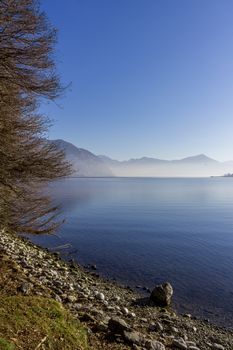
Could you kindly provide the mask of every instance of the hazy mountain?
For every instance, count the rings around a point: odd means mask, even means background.
[[[109,176],[113,176],[112,172],[106,163],[105,163],[97,156],[87,150],[80,148],[78,148],[72,144],[63,140],[59,139],[57,140],[52,140],[53,143],[60,149],[64,150],[66,157],[73,165],[74,172],[72,176],[96,177]]]
[[[222,175],[226,173],[233,173],[233,161],[224,162],[220,162],[202,154],[197,155],[175,160],[165,160],[157,158],[147,157],[137,158],[123,161],[119,161],[103,155],[98,156],[82,148],[78,148],[72,144],[63,140],[55,140],[50,142],[52,142],[65,151],[66,158],[73,163],[73,166],[75,170],[74,175],[77,176],[96,177],[107,176],[138,176],[151,177],[155,176],[160,177],[196,177],[217,175]]]
[[[203,154],[198,155],[184,158],[180,160],[174,161],[174,162],[191,163],[197,163],[201,164],[206,163],[204,164],[216,163],[214,164],[219,163],[219,162],[211,158],[210,158]]]
[[[152,176],[171,177],[175,176],[178,177],[193,177],[210,176],[214,175],[216,176],[224,174],[224,173],[233,172],[233,162],[219,162],[203,154],[192,156],[181,159],[175,160],[165,160],[154,158],[144,157],[136,159],[131,159],[127,161],[117,161],[105,156],[99,156],[109,167],[116,176],[141,176],[154,177]]]

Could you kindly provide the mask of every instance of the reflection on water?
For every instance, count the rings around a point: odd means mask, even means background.
[[[227,178],[191,179],[119,178],[85,179],[70,179],[53,184],[50,189],[55,201],[62,204],[66,221],[65,225],[61,228],[58,238],[36,237],[35,241],[47,246],[54,246],[69,242],[77,250],[76,257],[81,264],[95,263],[102,275],[113,278],[131,286],[142,285],[151,288],[156,284],[168,280],[173,284],[175,291],[175,305],[181,312],[190,312],[198,316],[208,318],[212,321],[232,327],[233,303],[233,179]]]

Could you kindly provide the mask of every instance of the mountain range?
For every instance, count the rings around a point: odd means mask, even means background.
[[[224,162],[220,162],[209,157],[203,154],[188,157],[176,160],[167,160],[145,157],[132,159],[125,161],[120,161],[112,159],[104,155],[96,155],[85,149],[79,148],[66,141],[60,139],[58,140],[51,140],[58,148],[64,150],[65,156],[73,165],[74,172],[72,176],[87,177],[102,177],[121,176],[152,177],[156,176],[163,177],[169,177],[178,176],[182,177],[217,176],[233,172],[233,161]]]

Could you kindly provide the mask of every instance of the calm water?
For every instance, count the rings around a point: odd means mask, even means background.
[[[182,312],[189,312],[200,317],[207,318],[216,323],[233,327],[233,178],[204,178],[200,179],[168,178],[115,178],[87,179],[81,178],[61,181],[52,186],[51,191],[55,199],[62,204],[67,221],[60,231],[58,238],[37,238],[35,242],[52,247],[66,243],[72,243],[72,250],[78,249],[74,255],[81,264],[96,264],[100,274],[117,280],[131,286],[141,285],[151,288],[156,284],[165,281],[170,281],[174,287],[174,302],[176,309]]]

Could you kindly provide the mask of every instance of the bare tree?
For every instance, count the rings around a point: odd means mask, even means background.
[[[52,180],[66,176],[70,173],[70,166],[64,159],[63,153],[46,140],[46,134],[50,123],[48,119],[38,113],[38,108],[42,98],[53,100],[57,98],[62,91],[59,80],[55,72],[55,66],[53,56],[53,48],[56,41],[56,32],[50,25],[44,13],[40,12],[39,5],[36,0],[5,0],[0,2],[0,226],[9,228],[17,232],[30,232],[34,233],[51,232],[56,228],[59,222],[55,219],[58,213],[58,208],[52,205],[49,197],[45,196],[42,191],[43,186]]]

